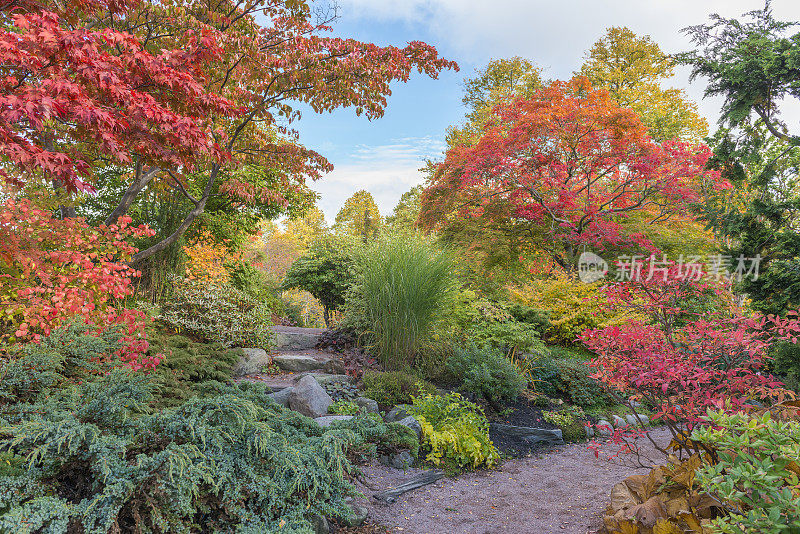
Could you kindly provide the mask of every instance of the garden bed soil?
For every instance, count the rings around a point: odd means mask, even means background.
[[[607,508],[612,487],[630,475],[649,471],[635,465],[630,457],[614,460],[599,459],[583,444],[570,444],[548,453],[507,461],[497,469],[466,473],[454,478],[447,478],[400,496],[396,503],[384,507],[371,498],[372,494],[401,484],[423,471],[414,467],[405,471],[388,468],[375,463],[363,468],[365,485],[359,482],[359,488],[367,497],[364,503],[369,509],[369,524],[385,525],[390,533],[417,534],[519,534],[542,533],[586,534],[598,532],[602,525],[601,513]],[[652,434],[659,442],[668,443],[669,435],[665,429],[655,429]],[[645,438],[639,441],[643,449],[651,452],[652,446]],[[381,533],[380,527],[374,527],[369,532]]]
[[[507,404],[506,408],[511,411],[506,414],[492,414],[486,409],[490,422],[523,427],[529,427],[547,429],[557,429],[558,427],[544,420],[542,413],[543,408],[533,405],[527,398],[521,397],[514,403]],[[539,451],[545,450],[550,447],[539,445],[533,445],[521,438],[498,432],[490,426],[490,438],[500,452],[505,456],[517,458],[529,456]]]

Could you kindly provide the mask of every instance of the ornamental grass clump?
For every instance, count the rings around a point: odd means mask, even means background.
[[[369,325],[373,351],[384,366],[394,369],[411,366],[426,343],[430,341],[435,324],[445,310],[454,293],[455,283],[454,261],[450,254],[437,248],[429,239],[415,235],[392,235],[379,240],[367,249],[361,259],[362,276],[360,290],[366,318]]]

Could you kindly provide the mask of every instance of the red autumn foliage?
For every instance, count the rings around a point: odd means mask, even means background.
[[[109,28],[92,28],[84,23],[74,26],[65,22],[67,14],[38,9],[31,3],[10,15],[14,27],[0,30],[0,62],[3,66],[0,82],[0,149],[15,171],[0,170],[8,182],[22,184],[31,175],[44,175],[70,191],[90,189],[91,161],[100,156],[121,163],[129,163],[137,156],[156,165],[192,167],[203,158],[225,159],[225,151],[214,141],[212,125],[205,117],[214,114],[233,116],[240,112],[230,101],[207,91],[199,67],[221,54],[221,48],[209,34],[200,31],[188,36],[182,48],[151,53],[134,35]],[[86,9],[90,13],[105,8],[121,14],[137,2],[84,2],[73,7]]]
[[[710,409],[733,412],[745,409],[755,401],[769,404],[793,396],[781,383],[765,371],[769,346],[779,340],[797,341],[800,331],[797,312],[787,317],[765,316],[746,317],[735,313],[730,308],[693,310],[691,306],[711,300],[722,291],[715,282],[686,276],[687,272],[674,264],[652,277],[645,276],[609,286],[606,291],[609,306],[632,308],[651,316],[651,324],[633,322],[624,326],[585,331],[579,339],[597,355],[590,363],[596,370],[594,377],[609,386],[634,413],[637,400],[655,408],[655,418],[670,429],[676,442],[688,452],[687,432],[702,422],[701,417]],[[642,270],[646,273],[650,270],[646,265]]]
[[[318,113],[351,106],[371,119],[382,115],[394,81],[407,81],[414,70],[435,78],[443,68],[457,68],[456,64],[439,57],[434,47],[415,41],[402,48],[328,36],[323,8],[313,9],[308,0],[270,0],[259,2],[176,0],[168,3],[145,0],[80,0],[76,2],[39,2],[12,0],[0,7],[0,149],[13,170],[0,170],[7,181],[18,184],[42,177],[69,191],[103,188],[102,173],[92,174],[97,166],[112,165],[133,170],[133,180],[106,222],[115,222],[151,182],[182,192],[195,206],[175,234],[139,253],[133,260],[145,259],[177,240],[204,210],[210,195],[222,195],[235,204],[267,203],[286,209],[295,197],[307,195],[306,178],[316,179],[333,168],[323,156],[301,145],[290,124],[301,115],[294,103],[301,102]],[[242,172],[252,166],[260,172]]]
[[[492,112],[494,119],[487,122],[476,144],[451,148],[438,168],[423,200],[423,221],[435,220],[443,211],[443,203],[459,205],[464,215],[475,217],[511,217],[530,221],[541,228],[567,252],[561,263],[568,263],[580,244],[598,248],[635,244],[656,251],[644,234],[627,235],[619,221],[632,211],[648,212],[651,221],[662,221],[686,209],[706,188],[728,186],[717,173],[703,169],[711,153],[708,147],[675,141],[657,143],[648,136],[645,127],[633,112],[616,104],[606,90],[594,90],[585,78],[577,77],[567,82],[554,82],[529,98],[520,98],[498,105]]]
[[[36,208],[28,201],[10,200],[0,206],[0,341],[15,342],[37,341],[68,321],[81,318],[87,323],[104,329],[111,325],[120,325],[125,328],[124,348],[117,354],[125,364],[135,369],[148,368],[159,364],[157,359],[141,359],[148,346],[144,334],[145,318],[143,312],[116,307],[114,302],[133,294],[132,279],[140,274],[125,263],[136,250],[125,239],[153,234],[147,227],[129,227],[130,219],[122,218],[118,225],[91,227],[81,219],[56,220],[50,212]]]

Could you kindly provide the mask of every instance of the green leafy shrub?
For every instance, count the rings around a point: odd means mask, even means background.
[[[279,293],[278,285],[272,276],[266,272],[253,266],[252,264],[240,261],[236,263],[230,271],[230,282],[233,287],[243,292],[254,299],[258,302],[266,305],[275,314],[279,316],[286,316],[289,312],[287,304],[280,298]]]
[[[339,415],[356,415],[362,410],[359,406],[353,402],[342,400],[335,402],[329,406],[328,411],[330,414]]]
[[[307,253],[295,261],[290,267],[281,286],[282,290],[295,288],[307,291],[323,305],[325,326],[330,326],[330,312],[338,309],[345,304],[345,296],[356,281],[357,269],[355,258],[355,251],[359,241],[350,236],[325,234],[319,237],[312,242]]]
[[[557,395],[559,391],[557,386],[559,381],[559,371],[551,358],[542,358],[532,361],[528,359],[529,367],[529,380],[533,389],[540,394],[552,397]]]
[[[479,345],[489,345],[508,354],[524,353],[547,354],[548,350],[540,338],[539,330],[536,325],[518,321],[504,306],[486,301],[477,301],[472,304],[473,309],[471,325],[467,329],[465,333],[467,339]]]
[[[768,412],[761,416],[752,416],[742,413],[727,415],[723,412],[709,411],[707,418],[711,425],[697,428],[690,437],[707,445],[717,451],[718,461],[714,464],[705,463],[695,473],[702,489],[725,503],[729,514],[713,520],[715,532],[735,534],[787,534],[800,531],[800,497],[796,493],[800,460],[800,422],[774,420]]]
[[[270,308],[265,304],[257,302],[254,298],[227,284],[202,283],[173,277],[173,294],[162,306],[162,312],[158,319],[178,333],[194,337],[201,341],[222,343],[226,346],[271,348],[272,340],[270,328],[272,325]]]
[[[468,467],[475,468],[482,466],[492,467],[499,459],[499,454],[489,437],[489,423],[480,407],[464,399],[457,392],[443,396],[427,395],[414,398],[409,411],[419,422],[422,428],[423,448],[428,452],[426,459],[435,465],[439,465],[443,462],[450,462],[460,468]]]
[[[586,436],[585,425],[586,416],[581,408],[572,406],[556,412],[552,411],[543,411],[542,414],[544,420],[552,424],[557,426],[561,429],[564,440],[569,442],[583,440]]]
[[[414,446],[401,431],[383,423],[377,415],[359,416],[325,430],[298,413],[287,410],[268,399],[269,390],[257,382],[217,387],[178,406],[154,412],[151,408],[157,390],[150,375],[117,368],[101,367],[94,355],[116,348],[120,340],[90,336],[78,328],[47,337],[41,344],[24,346],[4,368],[5,378],[0,383],[0,450],[16,467],[0,469],[0,532],[16,532],[21,524],[30,532],[83,532],[87,534],[114,532],[217,532],[310,534],[313,530],[309,518],[316,514],[342,519],[353,514],[344,499],[355,492],[347,476],[354,471],[347,455],[372,454],[384,447]]]
[[[553,360],[552,364],[557,374],[555,386],[558,391],[567,396],[576,404],[585,408],[612,403],[613,400],[600,382],[590,377],[591,371],[584,362],[573,360]]]
[[[418,457],[420,445],[416,432],[409,427],[396,422],[386,424],[387,429],[386,433],[382,438],[378,453],[386,453],[393,454],[403,450],[408,450],[414,458]]]
[[[538,333],[540,338],[544,335],[550,326],[549,316],[549,312],[521,304],[517,303],[511,303],[506,306],[507,310],[516,321],[533,326]]]
[[[386,368],[395,369],[412,366],[425,345],[432,340],[436,324],[445,312],[454,292],[456,282],[453,257],[436,247],[432,240],[416,235],[395,235],[379,239],[369,246],[360,259],[361,276],[352,298],[360,304],[351,308],[364,313],[369,335],[372,352]]]
[[[436,393],[436,388],[431,384],[410,373],[399,371],[382,372],[374,371],[364,372],[362,379],[364,388],[364,396],[375,400],[383,408],[388,408],[400,404],[407,404],[411,402],[413,396],[417,396]]]
[[[785,384],[796,391],[800,391],[800,345],[788,342],[782,342],[776,344],[772,351],[772,367],[775,373],[781,375]]]
[[[452,373],[459,381],[461,390],[475,393],[484,397],[495,409],[499,409],[499,403],[515,401],[527,385],[528,381],[515,363],[499,351],[488,346],[481,347],[472,345],[456,349],[447,364]]]

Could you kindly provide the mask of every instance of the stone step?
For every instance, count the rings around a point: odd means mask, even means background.
[[[304,354],[279,353],[272,356],[273,361],[277,364],[280,369],[290,372],[304,372],[321,370],[325,365],[327,359],[318,359],[311,355]]]
[[[281,351],[297,351],[314,349],[324,329],[305,328],[278,326],[271,327],[273,333],[276,345],[274,350]]]

